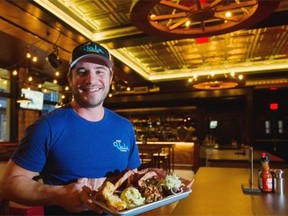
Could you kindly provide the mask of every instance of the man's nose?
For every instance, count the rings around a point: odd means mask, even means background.
[[[92,83],[98,80],[98,76],[95,72],[91,71],[87,74],[86,80],[90,82],[91,83]]]

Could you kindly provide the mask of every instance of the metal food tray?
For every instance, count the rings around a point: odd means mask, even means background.
[[[188,189],[184,191],[176,194],[175,195],[171,195],[166,197],[161,200],[157,201],[147,204],[141,206],[126,210],[121,211],[117,211],[108,207],[102,202],[95,200],[94,201],[97,205],[101,206],[106,213],[113,215],[124,215],[126,216],[131,215],[135,215],[143,213],[154,209],[159,208],[166,205],[176,202],[185,198],[189,196],[189,194],[193,191],[190,189]]]

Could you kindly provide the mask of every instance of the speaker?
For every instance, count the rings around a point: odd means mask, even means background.
[[[53,68],[56,69],[60,67],[62,63],[61,61],[55,53],[52,53],[48,55],[46,59]]]

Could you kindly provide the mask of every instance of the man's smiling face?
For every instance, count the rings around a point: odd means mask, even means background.
[[[80,60],[73,68],[71,72],[72,74],[68,78],[69,83],[73,93],[75,102],[84,107],[91,108],[96,107],[103,104],[103,102],[107,96],[109,92],[113,74],[112,73],[111,69],[106,66],[103,62],[99,62],[95,63],[95,61],[89,61],[89,58],[84,60]]]

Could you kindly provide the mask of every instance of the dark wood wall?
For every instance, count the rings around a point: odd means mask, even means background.
[[[256,148],[266,150],[283,158],[288,160],[288,106],[287,102],[288,97],[288,93],[287,89],[269,90],[270,89],[261,90],[249,88],[245,89],[235,89],[216,91],[185,92],[178,92],[166,94],[142,95],[127,95],[110,98],[105,105],[112,109],[121,109],[159,107],[171,107],[175,106],[180,107],[193,106],[198,107],[191,111],[195,117],[196,125],[196,133],[201,143],[208,134],[211,134],[217,137],[217,142],[221,145],[231,144],[232,140],[236,140],[238,144],[244,144],[253,146]],[[265,134],[265,120],[269,119],[272,123],[279,120],[283,121],[283,133],[279,134],[274,132],[270,134]],[[216,129],[209,129],[209,122],[212,120],[218,120],[218,125]],[[272,111],[268,108],[271,102],[279,103],[279,109]]]
[[[255,138],[254,142],[256,147],[262,149],[275,153],[279,156],[283,158],[288,162],[288,89],[284,90],[274,90],[259,91],[255,92],[254,117]],[[278,109],[274,110],[270,110],[270,104],[278,104]]]

